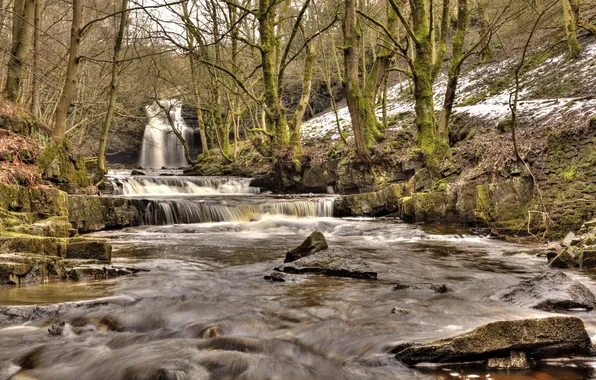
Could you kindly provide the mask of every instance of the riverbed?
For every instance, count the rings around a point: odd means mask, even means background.
[[[115,264],[131,265],[150,270],[128,277],[83,283],[56,283],[0,290],[0,305],[53,304],[106,297],[106,301],[65,310],[59,317],[0,328],[0,379],[8,378],[20,368],[13,363],[35,348],[34,369],[28,372],[35,379],[501,379],[568,379],[573,380],[596,379],[596,361],[559,361],[540,364],[536,370],[507,372],[476,367],[438,366],[411,369],[399,363],[389,351],[400,343],[430,341],[456,335],[489,322],[554,315],[490,300],[490,296],[504,288],[549,270],[544,259],[526,254],[508,255],[504,252],[529,250],[527,247],[471,234],[469,230],[410,225],[395,219],[355,219],[265,212],[249,220],[180,224],[150,225],[91,234],[111,240]],[[360,256],[378,275],[378,280],[363,280],[304,275],[289,276],[283,284],[262,279],[284,260],[285,252],[301,243],[313,230],[324,233],[330,248]],[[596,335],[596,319],[593,312],[574,313],[582,318],[591,337]],[[590,276],[574,271],[568,274],[595,291],[596,284]],[[48,326],[65,320],[62,335],[48,335]],[[436,293],[430,285],[447,285],[448,293]],[[304,196],[300,201],[320,202],[320,198]],[[267,197],[251,193],[251,203]]]

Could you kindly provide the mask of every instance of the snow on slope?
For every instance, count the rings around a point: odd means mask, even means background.
[[[520,92],[519,115],[534,120],[546,120],[559,121],[572,117],[579,123],[587,116],[596,114],[596,42],[585,46],[580,58],[572,61],[567,60],[566,53],[547,59],[522,77],[522,87]],[[501,62],[478,66],[470,71],[462,73],[459,83],[454,114],[463,114],[484,119],[495,126],[510,115],[509,100],[512,89],[512,83],[507,83],[504,89],[495,92],[495,83],[500,79],[508,79],[517,63],[516,58]],[[335,114],[331,109],[303,123],[302,129],[303,137],[306,141],[325,138],[335,140],[339,138]],[[389,117],[413,111],[413,100],[406,85],[400,93],[400,86],[396,85],[389,88],[387,110]],[[446,76],[442,75],[435,84],[434,97],[436,110],[440,111],[446,86]],[[351,126],[349,112],[346,105],[338,109],[338,116],[342,130],[347,136],[351,136]],[[478,100],[470,102],[476,104],[461,106],[469,99]],[[382,111],[379,106],[376,113],[380,119]],[[392,129],[397,129],[401,127],[398,122]]]

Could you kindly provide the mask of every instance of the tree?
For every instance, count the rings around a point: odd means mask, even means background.
[[[59,100],[54,117],[54,125],[52,135],[53,142],[61,144],[64,141],[66,132],[68,111],[71,105],[74,95],[77,78],[77,74],[80,60],[79,51],[81,39],[83,4],[83,0],[72,0],[72,19],[69,50],[69,55],[66,73],[66,77],[62,89],[62,93]]]
[[[563,15],[564,23],[567,39],[568,46],[570,51],[570,57],[573,59],[577,58],[581,52],[581,47],[578,40],[577,35],[576,23],[575,16],[571,2],[575,0],[562,0]]]
[[[118,31],[115,39],[111,77],[108,106],[104,122],[98,151],[97,164],[97,173],[100,178],[104,176],[107,172],[106,158],[105,155],[107,147],[107,143],[109,132],[113,117],[116,104],[116,100],[118,91],[118,77],[122,62],[120,60],[122,44],[128,21],[128,0],[122,0],[120,10],[120,19]]]
[[[3,92],[3,96],[6,100],[13,101],[18,101],[21,91],[21,83],[25,74],[24,66],[31,47],[33,35],[36,1],[34,0],[14,0],[13,13],[13,25],[12,44],[10,56],[7,68],[7,78]]]

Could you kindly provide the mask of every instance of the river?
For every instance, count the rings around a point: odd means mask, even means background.
[[[333,197],[297,196],[289,198],[260,193],[244,179],[167,176],[131,177],[122,173],[111,176],[121,196],[142,198],[148,200],[144,226],[91,234],[111,240],[115,265],[132,265],[151,270],[128,277],[84,283],[54,283],[0,290],[0,305],[48,304],[105,298],[93,306],[67,309],[57,318],[0,328],[0,379],[7,379],[18,370],[16,359],[37,348],[27,379],[403,379],[486,379],[505,380],[538,379],[596,380],[596,361],[560,361],[544,363],[534,370],[507,372],[474,367],[437,366],[411,369],[400,364],[387,351],[397,343],[433,340],[452,336],[493,321],[545,316],[553,314],[491,301],[490,296],[501,289],[548,270],[543,258],[522,254],[507,257],[504,253],[528,248],[471,234],[466,230],[411,225],[392,219],[332,218]],[[280,284],[262,279],[282,262],[286,251],[296,246],[315,230],[323,232],[331,248],[360,255],[379,275],[376,281],[297,275]],[[596,319],[592,312],[580,314],[591,337],[596,334]],[[47,327],[59,321],[67,321],[61,336],[48,335]],[[587,274],[567,273],[595,291],[596,283]],[[452,291],[436,294],[427,284],[445,285]],[[407,289],[394,290],[396,284],[416,285]]]

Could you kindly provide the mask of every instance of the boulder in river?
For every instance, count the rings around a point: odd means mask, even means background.
[[[571,254],[569,249],[565,249],[549,261],[549,266],[559,268],[571,268],[576,266],[576,261],[575,257]]]
[[[297,274],[321,274],[336,277],[347,277],[363,279],[377,279],[377,273],[372,270],[362,259],[351,253],[341,253],[334,250],[303,257],[290,263],[286,263],[274,269],[281,272]]]
[[[486,361],[492,358],[509,357],[511,352],[522,352],[531,358],[538,359],[562,357],[572,355],[593,355],[592,344],[581,319],[576,317],[558,316],[554,317],[495,322],[480,327],[468,333],[422,345],[409,347],[397,353],[396,358],[404,363],[412,365],[423,362],[430,363],[448,363],[478,361]]]
[[[549,272],[523,281],[518,284],[505,289],[499,292],[492,297],[493,299],[512,303],[518,305],[548,311],[558,311],[574,309],[582,309],[591,310],[596,307],[596,298],[592,292],[584,285],[570,278],[562,272]]]
[[[328,249],[328,245],[324,236],[321,232],[315,231],[309,235],[309,236],[301,245],[294,249],[286,253],[286,257],[284,263],[288,263],[293,262],[299,259],[313,254],[318,252],[323,251]]]

